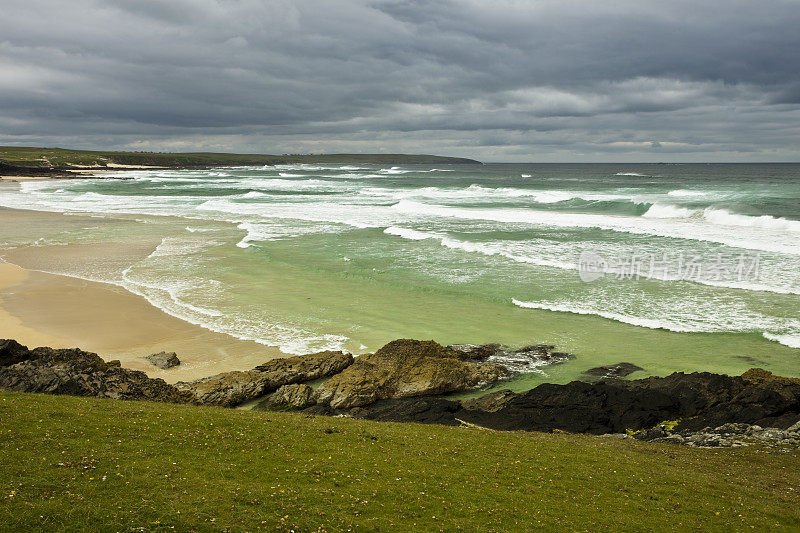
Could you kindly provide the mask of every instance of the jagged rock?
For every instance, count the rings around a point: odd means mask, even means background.
[[[304,384],[291,384],[280,387],[267,401],[266,407],[274,409],[288,408],[301,409],[308,407],[316,403],[315,392],[313,388]]]
[[[459,402],[451,401],[436,397],[415,397],[409,398],[385,400],[361,407],[353,408],[346,412],[352,417],[380,421],[398,422],[411,421],[422,423],[449,425],[459,425],[458,419],[463,419],[463,415],[459,416],[463,410]],[[329,406],[322,406],[318,405],[310,409],[317,414],[339,414],[339,412],[331,411]]]
[[[191,401],[191,396],[182,392],[160,379],[151,379],[143,372],[121,368],[117,362],[106,363],[96,354],[76,349],[56,349],[41,347],[30,350],[14,341],[2,340],[0,344],[0,388],[16,391],[140,400],[150,400],[183,403]]]
[[[474,345],[470,344],[456,344],[446,346],[446,348],[455,352],[460,359],[483,361],[496,354],[501,350],[501,346],[498,344]]]
[[[589,380],[600,380],[604,379],[625,377],[636,371],[640,371],[644,369],[632,363],[624,362],[615,364],[596,367],[585,371],[582,373],[583,377]]]
[[[480,397],[463,400],[461,402],[462,407],[468,410],[474,410],[490,412],[494,412],[500,409],[508,403],[516,394],[510,390],[505,389],[480,396]]]
[[[152,354],[146,357],[147,360],[155,366],[161,369],[168,369],[180,365],[180,361],[175,352],[161,352]]]
[[[423,341],[400,339],[389,343],[373,354],[362,355],[347,369],[321,385],[318,391],[318,402],[328,404],[334,409],[342,409],[367,405],[382,399],[401,398],[445,393],[465,390],[494,382],[508,375],[507,369],[494,363],[476,363],[461,360],[456,352],[433,341]]]
[[[538,344],[536,345],[531,345],[525,346],[514,351],[514,353],[530,353],[542,355],[546,355],[555,350],[555,346],[542,344]]]
[[[16,341],[11,339],[0,339],[0,367],[8,366],[24,360],[28,357],[29,351],[27,347],[23,346]]]
[[[494,345],[486,345],[494,348],[494,354],[489,356],[488,361],[504,366],[512,373],[530,372],[535,368],[563,363],[575,357],[570,353],[553,351],[555,346],[540,344],[535,345],[530,345],[517,349],[511,349],[506,347]]]
[[[174,384],[178,389],[191,393],[198,403],[232,407],[257,398],[274,391],[284,385],[309,381],[341,372],[353,362],[353,355],[341,352],[326,351],[313,354],[272,360],[249,371],[238,371],[228,372],[190,382],[181,382]]]
[[[633,438],[640,440],[644,440],[651,441],[657,439],[668,437],[670,434],[667,430],[661,427],[657,427],[655,428],[647,429],[637,432],[633,434]]]
[[[680,420],[674,430],[682,435],[699,432],[708,427],[715,428],[731,422],[767,427],[788,428],[800,417],[800,385],[791,380],[758,380],[707,373],[675,373],[666,377],[651,377],[632,381],[612,380],[590,383],[577,381],[564,385],[544,384],[528,391],[506,396],[497,410],[476,408],[482,401],[489,405],[496,399],[495,393],[484,399],[479,398],[462,402],[440,399],[423,402],[404,400],[377,403],[358,410],[353,416],[380,420],[430,422],[456,424],[456,419],[494,429],[551,431],[555,429],[576,433],[606,434],[651,428],[666,420]],[[662,431],[652,438],[666,438]]]

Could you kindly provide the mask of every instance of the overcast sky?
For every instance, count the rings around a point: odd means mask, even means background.
[[[800,161],[800,0],[585,1],[545,0],[316,1],[202,0],[3,0],[0,18],[0,144],[59,146],[74,148],[170,151],[228,151],[269,153],[370,152],[436,153],[495,161]]]

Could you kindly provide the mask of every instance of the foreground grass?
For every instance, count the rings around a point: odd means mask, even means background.
[[[439,426],[384,423],[277,413],[0,392],[0,522],[3,530],[228,530],[468,530],[525,530],[542,527],[576,530],[751,529],[800,528],[800,454],[773,455],[756,449],[709,450],[561,434],[489,432]]]
[[[478,163],[472,160],[431,155],[399,154],[333,154],[299,155],[238,154],[226,153],[170,153],[91,151],[48,148],[0,146],[0,159],[12,165],[42,167],[54,166],[58,167],[103,165],[113,163],[126,165],[173,166],[259,165],[270,164],[304,163],[353,164],[414,164]]]

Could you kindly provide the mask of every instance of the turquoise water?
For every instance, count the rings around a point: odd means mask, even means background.
[[[62,264],[61,272],[118,283],[177,316],[209,328],[299,353],[331,348],[363,353],[397,337],[433,338],[445,342],[551,343],[577,354],[575,363],[544,369],[551,379],[566,380],[592,365],[629,359],[652,373],[699,369],[736,372],[756,364],[788,374],[800,374],[800,165],[491,165],[475,166],[401,167],[300,165],[171,171],[139,171],[120,174],[133,179],[24,182],[18,191],[2,191],[0,206],[88,214],[128,220],[128,224],[79,229],[26,237],[39,245],[122,240],[157,234],[162,242],[148,258],[125,266]],[[22,236],[5,246],[26,244]]]

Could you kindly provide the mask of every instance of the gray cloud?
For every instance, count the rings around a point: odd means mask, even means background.
[[[382,151],[434,152],[493,160],[545,161],[660,160],[800,160],[800,7],[795,0],[757,2],[732,0],[649,2],[620,0],[605,2],[437,0],[402,1],[104,0],[11,0],[0,21],[0,143],[119,149],[259,151],[263,152]]]

